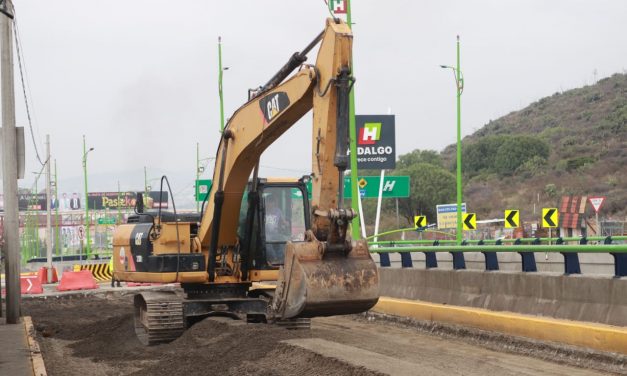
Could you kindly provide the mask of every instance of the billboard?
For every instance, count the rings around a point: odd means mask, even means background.
[[[87,202],[90,209],[98,210],[124,208],[134,208],[136,201],[136,192],[96,192],[89,192]],[[53,211],[58,208],[62,212],[71,211],[85,210],[85,204],[82,196],[75,192],[70,194],[66,193],[60,194],[58,200],[53,197],[50,201],[50,207]],[[20,211],[43,211],[47,210],[46,196],[44,193],[34,194],[18,194],[18,207]],[[159,191],[150,192],[144,197],[145,208],[150,209],[156,209],[160,207],[164,209],[168,209],[169,197],[169,193],[164,190],[161,196]],[[0,211],[3,211],[3,195],[0,193]]]
[[[446,204],[442,205],[436,205],[437,215],[437,225],[438,229],[453,229],[457,228],[457,204]],[[462,203],[462,213],[466,213],[466,203]]]
[[[129,208],[133,208],[136,203],[136,192],[130,192],[92,192],[88,193],[88,198],[89,208],[99,210],[106,209]],[[168,208],[169,195],[167,191],[163,191],[161,195],[159,191],[150,191],[144,198],[144,204],[146,209],[156,209],[160,207],[164,209]]]
[[[389,169],[394,169],[396,160],[395,153],[395,119],[394,115],[356,115],[355,119],[357,135],[357,161],[358,169],[372,169],[376,170]]]

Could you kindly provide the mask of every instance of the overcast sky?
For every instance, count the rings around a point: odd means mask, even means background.
[[[41,154],[44,150],[45,134],[51,134],[53,157],[57,160],[61,191],[81,188],[82,134],[94,151],[89,154],[90,191],[115,191],[118,178],[123,190],[143,188],[143,166],[148,166],[149,178],[172,174],[175,193],[191,186],[195,174],[196,142],[201,144],[201,157],[214,156],[218,144],[219,106],[217,87],[217,37],[223,36],[223,64],[229,67],[224,76],[225,112],[228,117],[247,98],[247,89],[264,84],[293,53],[305,47],[323,28],[328,12],[323,0],[136,1],[40,0],[14,0],[29,82],[36,140]],[[455,64],[455,35],[461,35],[461,61],[466,83],[462,101],[462,133],[467,136],[491,120],[523,107],[544,96],[588,84],[627,68],[627,0],[447,1],[353,0],[355,89],[357,114],[395,113],[397,154],[419,149],[441,149],[455,141],[455,87],[451,72],[440,69],[439,64]],[[310,172],[310,113],[266,152],[262,158],[265,176],[298,176]],[[29,186],[38,167],[30,137],[27,133],[27,177],[19,186]],[[17,125],[27,125],[20,83],[16,80]]]

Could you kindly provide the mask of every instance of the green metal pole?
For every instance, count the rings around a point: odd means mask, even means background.
[[[118,192],[117,199],[118,197],[117,214],[118,218],[117,219],[117,223],[119,226],[122,222],[121,218],[121,211],[120,204],[121,206],[121,201],[120,184],[118,179],[117,186]]]
[[[457,91],[457,167],[456,165],[457,175],[456,179],[457,183],[457,231],[456,236],[457,244],[461,245],[463,236],[462,221],[462,172],[461,143],[461,100],[462,86],[460,66],[460,43],[459,36],[457,36],[457,64],[456,73],[457,77],[456,81]]]
[[[196,172],[195,193],[195,198],[197,208],[197,212],[200,212],[200,203],[198,200],[199,189],[198,184],[200,173],[199,143],[197,141],[197,146],[196,167]]]
[[[222,62],[221,41],[221,37],[218,37],[218,47],[219,69],[219,88],[220,110],[220,131],[222,132],[224,129],[224,120],[223,97],[223,71]]]
[[[359,200],[358,181],[357,155],[356,144],[356,133],[355,110],[355,98],[354,94],[355,90],[354,85],[350,92],[349,99],[349,126],[350,148],[351,193],[352,194],[351,205],[354,212],[358,213],[359,209],[358,200]],[[352,220],[351,228],[352,238],[356,240],[361,238],[359,216],[358,216]],[[352,29],[351,1],[347,0],[347,24]],[[354,76],[354,60],[351,56],[351,72]]]
[[[85,135],[83,135],[83,159],[84,181],[84,189],[85,221],[86,243],[85,251],[86,259],[89,259],[90,253],[91,244],[90,233],[90,221],[88,199],[88,189],[87,166],[87,152],[86,148]]]
[[[54,171],[55,193],[54,195],[56,204],[55,209],[55,249],[58,255],[61,254],[59,246],[59,212],[58,189],[58,182],[57,171],[56,158],[54,161]]]

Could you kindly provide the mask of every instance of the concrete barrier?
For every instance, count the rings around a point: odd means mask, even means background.
[[[427,302],[488,309],[494,311],[504,311],[564,319],[593,322],[619,326],[627,326],[627,279],[597,276],[572,275],[568,276],[555,274],[510,272],[489,272],[470,270],[455,270],[379,268],[381,289],[381,295],[395,298],[419,300]]]

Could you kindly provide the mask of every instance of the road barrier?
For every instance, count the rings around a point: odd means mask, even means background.
[[[40,281],[38,276],[34,275],[32,276],[20,276],[20,280],[21,294],[39,294],[43,293],[43,287]]]
[[[58,277],[57,273],[56,268],[52,267],[52,277],[51,281],[48,281],[48,269],[45,267],[41,267],[38,272],[37,275],[41,284],[55,283],[58,282]]]
[[[96,281],[103,282],[111,281],[112,277],[112,274],[108,263],[100,263],[96,264],[92,264],[80,265],[78,264],[74,265],[74,271],[84,270],[88,270]]]
[[[615,277],[627,276],[627,244],[613,244],[613,240],[627,240],[627,236],[618,236],[616,237],[548,238],[532,238],[464,241],[461,246],[448,244],[455,244],[455,240],[434,240],[382,241],[369,243],[370,252],[380,254],[380,267],[387,267],[391,266],[388,253],[401,253],[401,266],[407,268],[413,267],[411,252],[425,252],[426,269],[438,267],[436,252],[448,252],[452,254],[453,260],[453,270],[466,269],[464,256],[465,252],[481,252],[485,257],[485,270],[499,270],[497,252],[514,252],[520,254],[522,272],[537,272],[534,252],[561,253],[564,258],[564,275],[581,274],[578,253],[610,253],[614,259]],[[578,241],[578,245],[565,245],[569,241]],[[555,242],[556,245],[542,244],[544,242]],[[592,241],[603,243],[601,244],[588,244]],[[513,243],[505,246],[504,243]]]
[[[82,270],[80,271],[65,271],[62,275],[61,281],[57,287],[57,290],[62,291],[78,290],[91,289],[97,289],[98,286],[92,274],[89,270]]]

